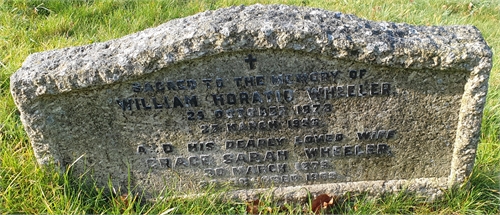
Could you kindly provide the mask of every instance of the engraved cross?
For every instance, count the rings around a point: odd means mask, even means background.
[[[249,63],[249,65],[251,70],[255,69],[254,61],[255,63],[257,60],[256,58],[252,58],[254,57],[250,54],[249,53],[248,58],[245,58],[245,62]]]

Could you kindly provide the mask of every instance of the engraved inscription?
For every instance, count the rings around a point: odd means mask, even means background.
[[[254,58],[250,53],[247,58],[246,57],[245,62],[249,63],[249,66],[251,70],[255,69],[255,65],[254,64],[257,60],[258,59]]]
[[[234,76],[185,77],[181,78],[139,82],[133,82],[130,87],[133,96],[116,99],[117,108],[124,113],[146,113],[157,114],[167,110],[167,114],[182,115],[191,133],[202,139],[179,143],[150,143],[137,145],[135,154],[143,157],[145,165],[154,170],[160,171],[171,170],[181,174],[185,171],[194,172],[201,177],[197,184],[201,187],[217,184],[229,183],[235,186],[252,187],[267,186],[273,184],[317,183],[341,181],[350,177],[350,171],[337,163],[347,159],[390,159],[397,150],[391,143],[398,138],[397,128],[389,124],[382,124],[388,128],[372,127],[355,129],[348,123],[359,123],[356,114],[344,111],[352,109],[344,103],[349,100],[367,100],[371,98],[389,98],[397,94],[397,88],[388,80],[379,80],[366,69],[348,69],[350,70],[316,71],[293,73],[276,73],[268,75],[258,74]],[[256,71],[257,58],[250,54],[244,58],[250,69]],[[351,122],[338,120],[350,116]],[[169,140],[175,142],[175,138]]]

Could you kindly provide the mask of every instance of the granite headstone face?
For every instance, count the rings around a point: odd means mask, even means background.
[[[89,173],[103,185],[110,179],[115,186],[126,186],[130,175],[132,185],[153,197],[165,188],[197,190],[207,186],[229,186],[237,190],[232,195],[244,198],[269,190],[284,198],[299,198],[307,192],[337,194],[362,191],[375,193],[407,189],[429,195],[439,194],[441,189],[462,182],[472,170],[479,137],[482,112],[486,96],[492,53],[477,29],[471,26],[421,26],[364,20],[351,15],[317,9],[280,5],[255,5],[226,8],[171,21],[162,25],[111,41],[32,54],[11,78],[11,89],[39,163],[44,164],[53,162],[63,167],[72,166],[75,174]]]

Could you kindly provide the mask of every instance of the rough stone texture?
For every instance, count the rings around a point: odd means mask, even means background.
[[[64,167],[72,164],[75,174],[87,173],[104,185],[110,177],[115,186],[127,187],[129,173],[134,185],[151,197],[166,187],[197,190],[201,184],[231,182],[237,190],[233,196],[246,199],[264,191],[286,198],[304,198],[305,192],[339,194],[350,192],[382,193],[406,189],[431,196],[439,194],[441,189],[450,185],[462,183],[472,170],[479,136],[482,112],[486,96],[492,53],[477,29],[472,26],[413,26],[405,24],[370,21],[337,12],[281,5],[254,5],[225,8],[171,21],[162,25],[111,41],[32,54],[11,78],[11,91],[39,162],[43,164],[54,162]],[[231,149],[226,141],[284,137],[283,145]],[[227,124],[274,121],[281,123],[279,128],[236,131],[227,131]],[[345,93],[329,99],[311,97],[309,90],[342,87]],[[155,90],[157,82],[166,88],[167,81],[184,80],[185,90],[145,91],[149,82]],[[317,137],[322,134],[343,134],[342,140],[300,144],[296,139],[306,141],[306,136]],[[226,117],[230,111],[266,108],[266,116]],[[380,131],[395,131],[389,138],[361,140],[358,133]],[[264,101],[241,105],[241,92],[249,93],[251,101],[255,92],[259,92]],[[288,120],[319,120],[319,126],[301,125],[297,128],[288,128]],[[297,107],[317,105],[334,107],[331,111],[308,113]],[[322,156],[308,158],[306,151],[315,147],[329,147],[330,151]],[[327,162],[325,169],[304,170],[301,162]],[[292,83],[272,84],[272,76],[291,74]],[[215,143],[201,151],[189,151],[187,144]],[[246,84],[244,77],[254,77],[254,86],[237,86],[234,77],[242,77],[242,85]],[[153,98],[163,101],[167,95],[171,108],[155,108]],[[234,176],[233,168],[243,167],[245,171],[251,166],[255,168],[248,175]],[[266,100],[265,91],[280,91],[281,99]],[[202,126],[220,125],[219,132],[204,134]],[[270,107],[286,108],[286,113],[269,116]],[[296,74],[308,74],[308,83],[297,83]],[[236,104],[228,104],[227,96],[230,92],[238,95]],[[225,105],[217,105],[212,95],[224,95]],[[224,176],[208,176],[216,167],[224,170]],[[185,97],[197,96],[197,104],[185,104]],[[293,101],[284,101],[286,90],[293,90]],[[257,60],[252,67],[245,61],[250,53]],[[262,155],[259,161],[248,162],[254,152]],[[278,164],[287,164],[285,172],[275,172]],[[268,172],[251,173],[263,164]],[[216,87],[216,78],[222,79],[225,87]],[[384,83],[391,87],[385,95],[381,88]],[[369,153],[370,147],[383,147],[376,153]],[[327,172],[319,180],[310,174]],[[198,86],[189,88],[188,80],[195,80]],[[210,89],[201,79],[212,79]],[[142,86],[138,93],[133,90],[134,83]],[[238,161],[238,154],[246,155],[246,161]],[[299,175],[300,181],[290,181],[292,175]],[[174,107],[177,96],[183,107]],[[179,157],[193,162],[185,166]],[[340,147],[340,154],[334,155],[334,147]],[[216,116],[217,110],[222,110],[222,119]],[[187,120],[191,110],[195,120]],[[198,111],[203,111],[203,119],[198,119]],[[356,71],[357,78],[350,77],[351,71]],[[261,86],[256,79],[263,76]],[[131,99],[129,108],[125,102]]]

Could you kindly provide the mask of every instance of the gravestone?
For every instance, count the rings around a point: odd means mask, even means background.
[[[479,136],[483,107],[485,103],[492,53],[477,29],[472,26],[421,26],[364,20],[351,15],[317,9],[280,5],[254,5],[226,8],[170,21],[162,25],[111,41],[32,54],[11,78],[11,92],[21,113],[21,118],[40,164],[56,163],[62,167],[71,167],[76,175],[86,174],[105,186],[110,179],[114,186],[125,188],[129,184],[153,198],[165,188],[196,191],[213,186],[224,186],[234,190],[230,195],[241,198],[251,198],[258,193],[269,192],[280,198],[303,198],[307,192],[338,195],[348,192],[366,192],[374,194],[405,189],[431,196],[439,194],[443,188],[463,182],[472,170]]]

